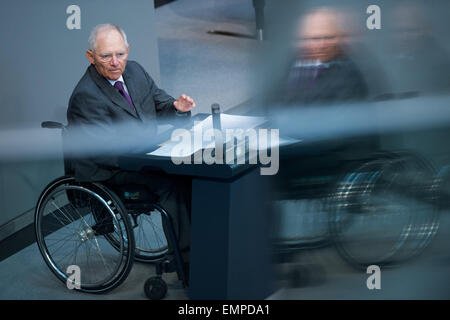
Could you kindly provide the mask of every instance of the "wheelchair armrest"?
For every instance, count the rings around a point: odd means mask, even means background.
[[[66,127],[61,123],[53,121],[45,121],[41,123],[41,127],[43,128],[54,129],[63,129]]]

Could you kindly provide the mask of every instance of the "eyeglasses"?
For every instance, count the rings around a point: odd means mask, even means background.
[[[102,62],[111,62],[114,56],[119,60],[122,60],[126,58],[127,54],[126,52],[111,53],[103,54],[98,54],[94,52],[92,53],[96,54],[99,57]]]

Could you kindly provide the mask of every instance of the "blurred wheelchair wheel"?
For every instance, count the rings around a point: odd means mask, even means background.
[[[434,170],[426,161],[411,153],[396,153],[379,156],[367,162],[346,175],[344,179],[338,183],[336,191],[331,200],[329,223],[330,235],[340,255],[353,266],[364,270],[370,264],[382,265],[389,265],[401,262],[416,256],[426,248],[437,232],[439,225],[439,211],[437,207],[437,187]]]

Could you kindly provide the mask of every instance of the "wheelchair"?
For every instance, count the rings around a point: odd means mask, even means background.
[[[352,267],[365,271],[368,265],[392,266],[417,256],[424,251],[437,233],[439,226],[442,180],[433,167],[427,160],[415,153],[407,151],[384,151],[377,149],[370,152],[357,159],[338,159],[330,157],[331,161],[323,161],[329,156],[328,151],[306,154],[298,148],[294,151],[287,151],[289,162],[293,164],[277,185],[277,192],[273,207],[274,212],[278,215],[272,231],[275,251],[280,262],[289,261],[294,253],[307,249],[317,249],[327,247],[334,247],[340,256]],[[292,279],[298,278],[296,270],[293,270]]]
[[[40,251],[46,264],[59,280],[77,290],[88,293],[105,293],[119,286],[127,277],[135,261],[156,263],[156,275],[145,282],[144,291],[149,299],[163,299],[169,290],[166,283],[162,278],[162,273],[176,271],[179,279],[186,288],[188,284],[170,217],[166,211],[157,204],[157,197],[143,186],[139,185],[112,186],[97,182],[79,182],[74,178],[70,165],[70,160],[64,157],[65,176],[56,179],[48,184],[39,197],[35,210],[35,218],[34,223],[36,240]],[[61,129],[64,137],[66,128],[62,123],[47,121],[40,124],[44,128]],[[70,272],[72,266],[77,266],[80,271],[79,282]],[[167,255],[170,243],[173,248],[174,260],[168,260]],[[167,227],[166,236],[163,226],[164,221]]]

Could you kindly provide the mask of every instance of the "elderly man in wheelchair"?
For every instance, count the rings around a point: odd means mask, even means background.
[[[118,164],[118,155],[125,152],[142,151],[149,146],[148,140],[155,141],[157,118],[188,117],[195,104],[193,99],[183,94],[176,100],[157,87],[147,72],[136,62],[126,60],[130,49],[125,32],[117,25],[105,24],[94,28],[89,38],[89,47],[86,54],[90,64],[85,73],[75,88],[70,99],[67,114],[68,126],[53,122],[43,122],[42,127],[62,129],[66,175],[51,182],[42,193],[36,206],[35,227],[37,242],[45,261],[55,275],[63,282],[70,281],[69,266],[76,265],[81,269],[81,279],[76,288],[84,292],[99,293],[111,290],[123,282],[131,269],[134,259],[146,262],[160,261],[157,265],[157,276],[148,280],[144,288],[149,298],[163,298],[168,289],[161,277],[163,271],[177,271],[180,280],[187,286],[188,267],[190,204],[189,182],[157,172],[129,172],[121,170]]]

